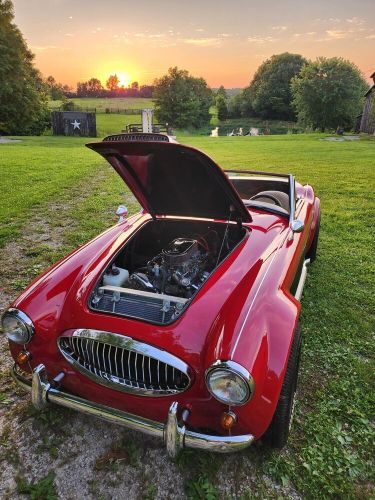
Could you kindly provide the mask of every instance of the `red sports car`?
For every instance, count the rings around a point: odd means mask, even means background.
[[[118,223],[56,264],[30,285],[3,315],[2,325],[15,361],[13,377],[30,392],[34,405],[41,409],[51,402],[117,423],[129,428],[163,438],[169,454],[173,457],[184,447],[226,452],[242,449],[263,436],[274,447],[285,446],[293,413],[302,337],[298,325],[307,266],[316,256],[321,205],[311,186],[298,184],[292,175],[242,170],[223,171],[204,153],[159,134],[118,134],[87,146],[108,160],[131,190],[143,208],[141,212]]]

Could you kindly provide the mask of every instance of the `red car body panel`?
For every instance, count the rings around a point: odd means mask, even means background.
[[[216,360],[234,360],[252,373],[255,383],[254,396],[247,404],[234,408],[239,419],[231,434],[251,433],[257,438],[261,437],[271,422],[279,396],[285,373],[290,349],[301,308],[291,291],[305,254],[311,245],[319,215],[319,202],[311,187],[296,184],[297,198],[296,216],[306,225],[303,231],[290,237],[289,221],[286,217],[253,208],[249,209],[252,221],[243,225],[249,229],[245,237],[212,274],[193,298],[192,303],[176,321],[168,325],[157,325],[129,318],[108,315],[88,309],[88,296],[97,280],[116,253],[130,237],[153,218],[147,213],[138,214],[106,231],[59,262],[29,286],[11,305],[21,310],[33,320],[36,333],[28,347],[32,356],[29,371],[40,363],[45,365],[49,376],[53,377],[62,371],[67,374],[62,384],[65,389],[86,399],[164,423],[171,401],[176,400],[181,408],[190,408],[189,424],[194,428],[208,428],[220,434],[224,433],[220,423],[220,415],[229,407],[217,401],[208,391],[205,382],[205,371]],[[58,337],[80,328],[91,328],[125,335],[172,353],[190,366],[193,381],[188,389],[176,395],[161,397],[148,397],[120,392],[97,384],[78,372],[64,359],[57,346]],[[15,359],[22,346],[9,342],[12,354]]]

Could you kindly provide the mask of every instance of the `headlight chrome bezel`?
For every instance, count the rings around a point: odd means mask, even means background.
[[[205,377],[206,386],[211,395],[217,400],[222,403],[229,406],[242,406],[250,401],[253,396],[255,389],[255,383],[253,378],[249,372],[243,367],[239,364],[233,361],[223,361],[219,360],[214,363],[206,370]],[[238,377],[244,385],[247,393],[245,398],[239,402],[230,402],[221,398],[217,396],[211,388],[209,381],[210,377],[216,370],[224,371],[229,373]]]
[[[20,345],[24,345],[28,344],[31,340],[35,332],[35,328],[33,323],[31,319],[24,313],[18,309],[14,308],[11,308],[3,313],[1,320],[2,330],[9,340],[15,343]],[[11,337],[11,333],[4,327],[4,318],[8,317],[14,318],[20,324],[24,334],[24,338],[22,340],[18,341]]]

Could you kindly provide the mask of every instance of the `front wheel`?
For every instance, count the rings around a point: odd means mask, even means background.
[[[279,399],[272,421],[264,436],[264,441],[272,447],[281,449],[286,445],[288,438],[293,418],[298,377],[302,338],[299,326],[297,326],[294,337],[290,353],[286,372]]]

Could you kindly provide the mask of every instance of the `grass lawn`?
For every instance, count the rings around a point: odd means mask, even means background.
[[[103,137],[107,135],[121,132],[125,127],[125,125],[132,123],[135,124],[141,124],[141,115],[108,114],[97,114],[96,117],[97,127],[97,131],[98,137]]]
[[[28,218],[28,211],[32,208],[42,207],[46,204],[59,198],[61,190],[68,189],[85,176],[94,174],[95,170],[100,162],[100,158],[93,158],[88,149],[83,146],[86,141],[79,138],[47,137],[30,138],[22,138],[22,143],[1,145],[0,156],[1,188],[0,201],[0,247],[4,245],[9,238],[17,236],[20,229]]]
[[[149,98],[143,98],[125,97],[123,98],[78,98],[68,99],[73,101],[75,105],[81,108],[96,108],[98,113],[105,113],[106,108],[120,109],[134,109],[153,108],[154,106],[153,100]],[[59,100],[51,101],[49,103],[50,110],[56,109],[60,107],[63,102]]]
[[[229,457],[187,451],[176,464],[191,498],[223,498],[222,479],[225,474],[245,488],[244,498],[289,498],[282,488],[291,488],[304,498],[374,498],[374,367],[374,295],[374,231],[375,203],[374,190],[375,140],[366,137],[354,142],[330,142],[321,140],[319,135],[280,136],[232,138],[184,137],[182,141],[205,151],[224,168],[250,168],[294,173],[299,182],[311,184],[321,198],[322,208],[321,233],[317,260],[310,268],[302,301],[303,309],[301,323],[304,340],[299,393],[295,419],[288,447],[281,452],[272,452],[264,447],[253,447],[238,455]],[[117,205],[125,201],[135,211],[137,205],[115,173],[95,154],[82,146],[87,140],[70,138],[42,137],[25,139],[21,144],[0,145],[0,169],[2,176],[2,188],[0,196],[0,220],[3,243],[16,240],[25,224],[34,224],[27,212],[49,214],[52,224],[61,224],[58,213],[54,219],[53,202],[59,199],[70,201],[74,196],[75,205],[65,213],[64,245],[58,249],[35,251],[31,262],[41,266],[87,240],[114,222],[113,212]],[[243,464],[249,459],[255,478],[247,485],[247,474]],[[270,491],[266,477],[281,485],[280,492]]]

